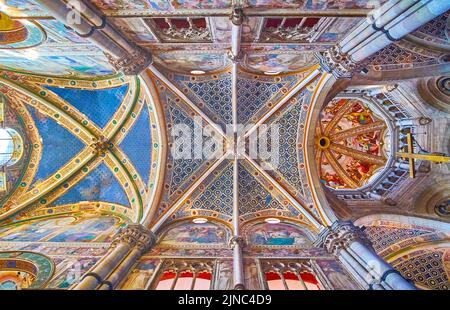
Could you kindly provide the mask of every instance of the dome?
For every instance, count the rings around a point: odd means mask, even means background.
[[[320,120],[316,132],[317,159],[319,167],[321,181],[325,186],[335,189],[357,189],[369,183],[385,167],[389,154],[388,147],[391,143],[385,140],[391,136],[384,120],[373,111],[366,103],[358,99],[343,98],[333,100],[321,111]]]

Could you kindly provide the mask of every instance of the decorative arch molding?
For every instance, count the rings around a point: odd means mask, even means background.
[[[446,175],[438,177],[434,180],[423,190],[422,190],[414,200],[415,203],[414,210],[416,213],[434,217],[440,220],[445,221],[450,221],[450,215],[446,215],[442,214],[436,209],[440,203],[442,203],[450,199],[450,176],[444,176]]]
[[[24,251],[8,251],[4,252],[0,252],[0,271],[22,271],[30,274],[35,278],[28,288],[35,289],[44,288],[52,277],[55,271],[55,266],[52,260],[48,257],[39,253]]]
[[[421,79],[418,83],[417,86],[418,91],[424,102],[428,103],[428,104],[434,108],[447,113],[450,113],[450,77],[448,74],[447,76],[431,77]]]
[[[304,144],[305,147],[304,154],[306,170],[310,187],[314,202],[319,211],[324,223],[329,226],[338,219],[328,201],[324,190],[320,181],[320,177],[319,170],[316,164],[317,161],[315,148],[316,146],[316,132],[314,127],[318,122],[320,117],[320,113],[327,103],[341,91],[346,88],[348,81],[341,80],[339,81],[332,75],[321,71],[321,76],[311,99],[311,102],[305,127]]]
[[[355,226],[365,226],[370,225],[374,223],[378,223],[381,221],[386,221],[398,223],[400,227],[417,227],[422,228],[429,229],[433,231],[441,231],[445,232],[450,233],[450,224],[443,222],[424,218],[413,216],[402,215],[394,214],[383,213],[379,214],[366,215],[354,221]]]

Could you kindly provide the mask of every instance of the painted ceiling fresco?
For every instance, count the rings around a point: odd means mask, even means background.
[[[334,99],[322,110],[319,123],[316,130],[316,137],[317,151],[316,158],[323,184],[333,189],[359,188],[370,182],[371,178],[385,166],[389,153],[389,141],[386,137],[388,130],[386,122],[365,103],[356,99]]]
[[[0,173],[0,265],[21,255],[37,251],[43,255],[30,257],[30,268],[15,276],[0,270],[0,289],[19,287],[73,288],[77,281],[71,275],[73,268],[85,273],[106,254],[115,234],[130,223],[144,224],[156,231],[158,245],[144,254],[119,286],[124,289],[149,289],[162,268],[172,268],[178,258],[199,258],[204,268],[203,279],[216,288],[231,288],[232,252],[229,242],[233,234],[233,187],[237,183],[239,223],[247,246],[244,251],[245,282],[248,288],[262,289],[265,285],[258,276],[257,265],[270,266],[271,259],[285,259],[295,263],[300,257],[313,258],[315,267],[328,280],[320,282],[324,289],[358,288],[340,263],[314,242],[319,232],[332,223],[322,206],[311,173],[311,165],[317,166],[321,185],[336,190],[360,189],[378,180],[392,156],[392,136],[386,114],[399,119],[413,118],[408,112],[392,109],[383,113],[362,94],[346,97],[343,93],[321,108],[318,122],[312,121],[316,102],[327,76],[317,63],[315,53],[332,47],[365,18],[369,10],[386,1],[266,0],[96,0],[90,1],[126,39],[151,53],[155,62],[139,76],[125,76],[113,69],[102,49],[55,19],[34,0],[0,0],[0,10],[14,36],[0,35],[0,127],[14,130],[22,140],[20,155]],[[388,258],[407,277],[427,288],[448,288],[448,246],[431,250],[422,246],[407,253],[397,253],[398,246],[412,246],[418,242],[440,242],[444,236],[430,227],[381,221],[367,224],[365,230],[378,253]],[[444,64],[450,59],[445,52],[417,46],[414,42],[422,40],[448,48],[448,13],[415,31],[410,38],[398,41],[375,54],[365,64],[369,76],[394,71]],[[185,132],[178,135],[190,134],[203,125],[211,125],[209,143],[216,145],[217,157],[177,158],[171,150],[178,147],[179,138],[172,130],[181,124]],[[231,51],[232,37],[231,9],[236,2],[245,9],[238,67],[234,86]],[[246,127],[240,137],[249,146],[238,155],[228,128],[233,124],[233,86],[236,90],[236,122]],[[269,155],[252,157],[250,146],[251,134],[262,131],[265,125],[270,127],[265,146]],[[442,274],[440,283],[427,281],[427,275]],[[383,103],[391,100],[381,93],[379,100]],[[207,218],[207,223],[194,223],[197,218]],[[425,266],[424,259],[433,262],[432,268]],[[45,275],[35,271],[40,265]],[[212,270],[218,271],[212,282]],[[317,278],[310,282],[319,287]]]
[[[18,174],[16,182],[10,175],[11,182],[8,201],[4,203],[0,209],[0,213],[3,217],[15,212],[15,218],[9,218],[11,222],[43,215],[49,216],[61,213],[75,212],[87,207],[111,213],[115,213],[132,221],[144,216],[144,207],[153,196],[157,162],[159,157],[159,129],[151,102],[142,88],[140,78],[126,78],[121,76],[94,81],[38,77],[24,74],[11,73],[2,76],[3,91],[8,109],[13,109],[27,126],[22,131],[27,139],[28,169],[23,174]],[[23,81],[20,85],[16,83],[17,79]],[[19,182],[17,188],[12,186]]]

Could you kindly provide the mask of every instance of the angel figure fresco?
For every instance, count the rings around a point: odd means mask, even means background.
[[[321,181],[323,184],[331,187],[336,188],[342,187],[346,185],[344,181],[340,177],[335,174],[331,174],[328,172],[327,172],[323,175],[322,176]]]
[[[352,141],[353,146],[361,148],[364,152],[374,155],[378,155],[380,151],[380,143],[379,134],[375,132],[371,133],[368,133],[359,135],[355,137]]]
[[[364,162],[354,160],[348,164],[347,165],[347,171],[352,178],[356,180],[358,180],[365,179],[371,171],[372,165],[367,163],[362,163]]]
[[[365,125],[370,123],[373,122],[372,116],[372,112],[368,109],[366,109],[360,105],[359,104],[355,104],[352,108],[350,112],[344,116],[347,120],[351,122],[355,125]]]

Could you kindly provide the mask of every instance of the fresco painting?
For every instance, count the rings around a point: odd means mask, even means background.
[[[337,261],[333,260],[316,260],[316,262],[332,285],[335,290],[354,290],[358,288],[344,271],[342,266]]]
[[[321,164],[320,168],[321,174],[321,182],[326,186],[337,189],[352,187],[360,187],[368,183],[376,173],[385,166],[378,163],[366,161],[352,157],[352,152],[364,153],[379,157],[381,161],[391,152],[387,149],[391,144],[385,143],[384,138],[390,136],[389,131],[385,122],[381,116],[375,113],[371,107],[359,100],[351,99],[337,99],[332,101],[321,111],[319,127],[321,126],[323,132],[329,131],[328,135],[331,142],[342,146],[351,151],[344,154],[334,149],[330,151],[337,163],[346,173],[351,179],[354,184],[352,184],[334,168],[325,154],[321,154]],[[342,139],[333,137],[339,133],[360,128],[375,123],[381,124],[369,132],[355,133]],[[338,112],[346,109],[345,113],[341,116]]]
[[[9,241],[22,242],[39,241],[43,239],[47,236],[61,228],[65,226],[69,225],[76,220],[74,217],[63,217],[61,218],[51,219],[40,221],[36,221],[32,223],[19,225],[17,228],[6,230],[0,235],[0,241]]]
[[[251,71],[255,71],[259,73],[263,73],[267,72],[273,74],[283,72],[288,72],[297,71],[303,69],[308,68],[313,65],[315,61],[313,53],[291,54],[256,54],[250,54],[246,57],[245,62],[245,67]]]
[[[249,237],[249,241],[254,245],[273,246],[282,246],[280,245],[292,246],[307,247],[311,245],[310,240],[302,229],[293,225],[285,223],[274,224],[264,223],[260,223],[251,228],[248,233]]]
[[[29,273],[21,271],[0,271],[0,291],[5,290],[18,290],[22,289],[27,288],[34,282],[35,276]]]
[[[213,223],[198,224],[190,223],[186,223],[175,227],[169,230],[164,236],[160,244],[165,246],[186,244],[195,245],[222,245],[226,244],[227,240],[227,231],[223,227]]]
[[[149,282],[154,274],[155,271],[160,262],[160,259],[142,259],[135,268],[128,276],[125,280],[120,289],[127,290],[141,290],[146,289]]]
[[[375,1],[357,0],[307,0],[303,1],[295,0],[247,0],[248,4],[253,7],[276,8],[299,8],[308,10],[347,9],[362,9],[366,8],[370,9],[375,7],[387,1],[385,0]]]
[[[140,44],[151,43],[156,42],[155,38],[149,30],[144,21],[140,18],[129,18],[125,19],[119,18],[114,20],[115,24],[126,34]]]
[[[59,217],[61,218],[50,219],[42,221],[37,221],[30,224],[22,224],[16,228],[4,231],[0,236],[0,241],[31,242],[47,240],[53,242],[88,242],[95,239],[100,242],[110,240],[109,235],[114,233],[113,227],[118,223],[118,219],[111,217],[102,217],[83,220],[79,221],[74,217]],[[61,230],[61,234],[53,235]]]
[[[200,53],[192,54],[179,52],[181,53],[160,53],[155,60],[164,66],[173,70],[183,73],[190,73],[191,70],[201,70],[207,72],[215,71],[224,69],[228,66],[229,62],[225,53],[216,54],[206,53]]]
[[[109,235],[113,235],[115,231],[112,228],[117,224],[118,220],[113,217],[105,217],[99,218],[87,219],[81,222],[76,224],[72,227],[60,234],[50,239],[49,241],[58,242],[87,242],[95,240],[99,242],[106,241],[110,241]]]
[[[0,67],[7,69],[46,75],[52,75],[73,76],[88,77],[98,75],[109,75],[115,73],[104,56],[80,56],[76,55],[72,56],[40,56],[29,51],[18,53],[14,52],[13,57],[4,55],[6,53],[0,53]]]
[[[3,11],[4,9],[8,15],[15,16],[25,17],[34,16],[48,16],[48,13],[43,9],[41,7],[38,3],[38,1],[32,0],[0,0],[0,8],[1,6]]]
[[[60,289],[68,289],[77,283],[81,280],[81,276],[93,266],[98,260],[98,258],[84,257],[80,257],[80,258],[65,260],[59,265],[63,266],[57,266],[57,274],[60,274],[53,279],[52,279],[47,288]],[[59,270],[63,268],[63,271]]]

